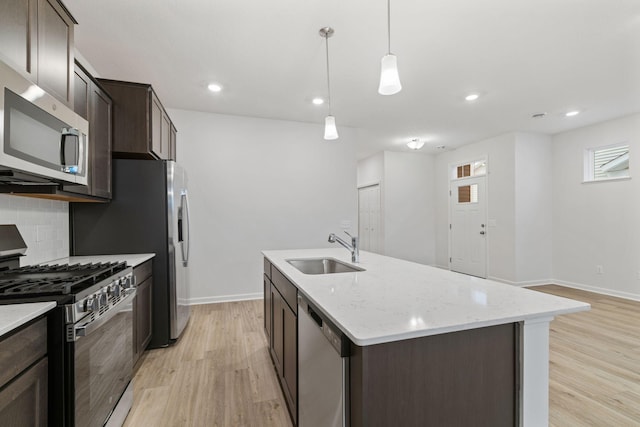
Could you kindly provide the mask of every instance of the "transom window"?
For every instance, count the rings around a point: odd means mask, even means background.
[[[487,169],[486,164],[486,160],[480,160],[476,161],[459,165],[453,169],[453,174],[452,179],[457,179],[485,175]]]

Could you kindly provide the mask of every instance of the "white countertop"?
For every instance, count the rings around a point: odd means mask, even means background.
[[[341,247],[333,249],[275,250],[262,251],[263,255],[297,286],[300,292],[320,309],[358,346],[368,345],[541,318],[551,318],[557,315],[589,310],[589,304],[433,267],[361,251],[358,266],[367,270],[362,272],[313,275],[304,274],[288,263],[286,259],[297,259],[327,257],[350,263],[350,253]]]
[[[56,307],[56,302],[39,302],[37,303],[20,303],[16,304],[0,305],[0,337],[7,333],[30,321]]]
[[[125,261],[128,266],[135,267],[156,256],[154,253],[146,253],[144,254],[128,254],[106,255],[98,255],[76,256],[66,257],[43,263],[43,265],[64,264],[91,263],[104,262],[116,262]]]

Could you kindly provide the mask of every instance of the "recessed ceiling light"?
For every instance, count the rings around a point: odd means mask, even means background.
[[[320,105],[324,104],[324,99],[317,97],[312,100],[312,103],[315,105]]]
[[[479,94],[477,94],[473,93],[466,96],[465,99],[467,101],[474,101],[478,99],[479,98]]]
[[[570,111],[565,114],[566,117],[572,117],[576,116],[581,112],[577,110],[573,110],[575,111]]]
[[[417,150],[421,149],[424,145],[425,144],[424,142],[419,140],[419,138],[412,138],[407,144],[407,145],[410,149]]]
[[[212,92],[217,93],[222,91],[222,86],[216,83],[212,83],[208,85],[208,89]]]

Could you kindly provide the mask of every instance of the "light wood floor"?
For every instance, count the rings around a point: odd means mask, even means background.
[[[529,288],[590,303],[592,307],[590,311],[561,316],[552,321],[550,331],[550,427],[579,426],[640,426],[640,302],[633,301],[552,285]]]
[[[262,426],[287,427],[291,426],[284,400],[268,354],[263,328],[262,300],[194,306],[190,323],[180,341],[170,348],[147,351],[135,378],[133,407],[125,423],[126,427],[151,426]],[[598,426],[640,426],[640,303],[552,285],[531,288],[537,290],[584,301],[592,305],[592,311],[557,317],[551,324],[550,341],[550,427]]]
[[[292,426],[267,348],[267,344],[263,329],[262,300],[250,301],[193,306],[189,324],[177,344],[168,348],[147,351],[134,380],[134,402],[124,427],[200,426],[204,427],[231,426]]]

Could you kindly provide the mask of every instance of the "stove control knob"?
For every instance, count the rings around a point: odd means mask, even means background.
[[[99,308],[99,301],[95,298],[92,296],[86,299],[84,303],[84,311],[86,312],[90,312],[97,311]]]
[[[100,294],[98,298],[98,303],[99,307],[107,306],[108,304],[108,295],[106,290]]]
[[[113,281],[115,282],[110,285],[109,291],[112,297],[116,298],[121,295],[120,294],[121,288],[117,281]]]
[[[131,281],[130,277],[126,276],[120,279],[121,286],[125,289],[127,289],[131,287]]]

